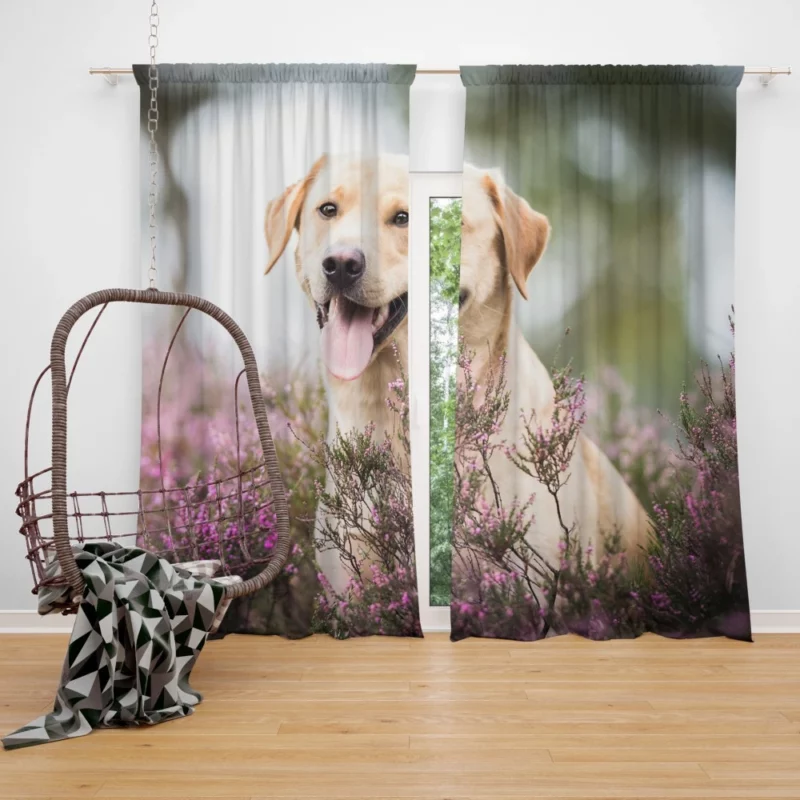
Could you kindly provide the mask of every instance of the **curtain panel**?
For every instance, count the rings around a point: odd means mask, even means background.
[[[408,114],[413,65],[161,64],[159,70],[160,221],[158,235],[158,287],[202,295],[229,312],[246,332],[258,360],[282,474],[289,496],[293,540],[290,558],[280,579],[263,592],[233,602],[221,631],[301,636],[320,631],[343,637],[371,634],[420,635],[411,509],[407,389],[408,205]],[[255,561],[267,559],[275,542],[274,521],[265,510],[248,516],[242,531],[228,520],[239,503],[263,506],[264,483],[257,480],[260,449],[245,393],[231,390],[241,363],[213,324],[190,315],[179,332],[167,367],[159,409],[158,383],[165,350],[178,320],[154,309],[145,320],[141,486],[155,504],[169,502],[158,487],[184,486],[200,470],[214,469],[216,495],[200,517],[190,519],[179,502],[170,508],[174,529],[163,534],[178,538],[190,526],[200,535],[200,559],[223,543],[227,571],[247,577]],[[141,91],[143,209],[148,194],[148,67],[134,68]],[[254,470],[243,491],[228,480],[240,463]],[[146,212],[143,230],[143,268],[150,259]]]
[[[718,635],[751,638],[738,483],[733,341],[733,245],[736,94],[742,67],[674,66],[494,66],[461,68],[467,103],[458,325],[460,340],[456,419],[451,621],[454,640],[473,635],[529,640],[571,631],[595,639],[636,636],[648,630],[675,637]]]

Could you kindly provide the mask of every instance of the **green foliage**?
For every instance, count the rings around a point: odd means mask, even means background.
[[[430,266],[431,300],[457,307],[459,294],[462,202],[460,198],[436,198],[431,201],[430,212]]]
[[[454,481],[455,402],[456,398],[455,381],[457,353],[459,277],[461,226],[461,200],[452,198],[432,199],[430,210],[430,303],[431,307],[430,382],[430,526],[431,605],[450,605],[451,537]]]
[[[387,405],[395,414],[396,424],[392,433],[385,432],[382,442],[375,435],[375,426],[371,423],[363,430],[337,431],[332,442],[322,441],[311,447],[312,457],[328,475],[327,484],[317,483],[318,516],[315,539],[317,550],[335,552],[349,577],[344,587],[334,588],[322,571],[317,576],[320,586],[312,629],[316,632],[327,632],[339,638],[377,634],[411,636],[421,636],[414,550],[414,536],[409,459],[410,454],[408,393],[406,376],[398,360],[400,377],[389,383]]]

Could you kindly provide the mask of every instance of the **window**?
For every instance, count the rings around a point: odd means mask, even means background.
[[[412,402],[412,473],[415,515],[415,541],[417,558],[421,621],[424,630],[449,630],[449,625],[452,502],[454,487],[453,453],[455,426],[455,378],[458,336],[458,295],[461,223],[461,175],[457,173],[411,173],[411,229],[410,256],[409,365]]]
[[[454,483],[455,383],[458,346],[458,312],[461,227],[461,198],[444,198],[431,198],[429,202],[429,254],[430,346],[429,420],[430,476],[429,482],[430,526],[429,550],[430,558],[430,602],[432,606],[449,606],[451,577],[451,533]]]

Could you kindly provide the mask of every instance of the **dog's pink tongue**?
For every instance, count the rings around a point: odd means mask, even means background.
[[[360,376],[369,364],[373,348],[372,321],[374,309],[360,306],[338,295],[331,301],[328,320],[323,329],[321,339],[323,359],[327,368],[334,376],[343,380],[352,380]]]

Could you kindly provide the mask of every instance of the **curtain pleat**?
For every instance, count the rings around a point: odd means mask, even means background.
[[[508,65],[504,66],[464,66],[460,68],[462,82],[465,87],[499,85],[541,85],[550,86],[573,85],[604,85],[625,84],[649,86],[688,86],[693,85],[738,87],[743,74],[743,67],[739,66],[677,65],[650,66],[582,65],[575,66],[555,65]]]
[[[158,64],[159,80],[169,83],[240,83],[251,84],[260,83],[371,84],[410,85],[414,80],[416,69],[414,65],[363,64],[237,64]],[[133,65],[134,75],[140,86],[147,86],[149,65]]]

